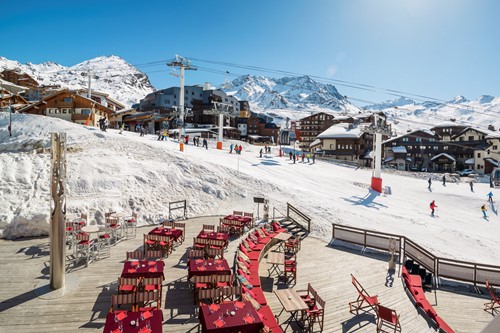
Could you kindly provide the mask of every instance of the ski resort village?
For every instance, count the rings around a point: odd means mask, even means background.
[[[448,15],[461,22],[477,11],[489,19],[491,14],[458,1],[445,5],[422,1],[381,1],[378,5],[362,0],[364,10],[348,1],[268,4],[225,3],[224,19],[205,3],[166,4],[156,1],[147,31],[135,21],[139,9],[129,3],[101,4],[103,12],[92,12],[78,4],[32,4],[36,10],[13,5],[12,16],[26,15],[26,28],[5,16],[7,33],[34,31],[43,26],[59,35],[65,48],[50,41],[11,45],[0,54],[0,268],[0,332],[207,333],[256,333],[311,332],[500,333],[500,307],[500,95],[487,91],[498,87],[494,70],[478,45],[474,53],[454,49],[459,39],[491,38],[491,30],[447,30]],[[229,41],[214,47],[203,39],[210,34]],[[159,16],[155,11],[183,16],[187,21]],[[251,27],[242,25],[243,13],[256,20]],[[110,14],[120,18],[120,29],[109,24]],[[54,22],[39,20],[55,10]],[[492,21],[474,16],[474,25]],[[207,16],[218,22],[208,25]],[[466,69],[474,62],[474,73]]]

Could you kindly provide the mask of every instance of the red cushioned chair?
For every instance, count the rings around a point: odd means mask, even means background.
[[[490,302],[484,304],[484,310],[493,312],[497,311],[499,310],[495,310],[500,307],[500,296],[498,296],[495,290],[491,285],[487,279],[486,282],[486,287],[491,297],[492,298]]]

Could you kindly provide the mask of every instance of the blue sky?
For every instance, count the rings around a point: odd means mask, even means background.
[[[76,1],[32,1],[12,2],[0,12],[0,29],[3,39],[0,55],[13,60],[35,63],[53,61],[69,66],[97,56],[115,54],[132,64],[142,64],[171,58],[176,54],[199,59],[255,66],[306,74],[391,89],[448,100],[460,94],[472,100],[483,94],[500,95],[499,32],[500,1],[490,0],[300,0],[208,1],[204,0],[162,1]],[[186,84],[196,84],[209,81],[215,84],[224,82],[225,75],[211,73],[205,69],[231,72],[228,79],[237,74],[260,74],[276,77],[280,75],[194,61],[202,70],[187,73]],[[138,68],[147,73],[155,87],[162,88],[178,84],[178,79],[170,76],[166,66],[161,64],[156,66],[143,66]],[[353,98],[376,101],[394,98],[388,94],[355,89],[336,84],[339,92]]]

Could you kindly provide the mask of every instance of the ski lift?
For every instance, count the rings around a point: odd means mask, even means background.
[[[279,141],[281,145],[287,145],[294,144],[292,143],[297,140],[296,135],[294,131],[290,129],[281,129],[279,135]]]

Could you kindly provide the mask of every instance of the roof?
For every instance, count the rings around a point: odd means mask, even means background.
[[[454,127],[465,127],[464,125],[451,121],[444,121],[440,123],[439,123],[432,128],[437,128]]]
[[[433,137],[436,137],[436,135],[432,130],[425,128],[420,128],[422,129],[417,129],[406,133],[389,139],[383,142],[383,144],[385,144],[393,141],[404,137],[407,136],[411,136],[418,132],[423,132]]]
[[[402,146],[396,146],[391,148],[394,153],[407,153],[407,151],[406,147]]]
[[[317,138],[323,139],[344,138],[360,138],[363,134],[359,127],[352,127],[352,124],[342,123],[333,125],[326,130],[318,135]]]
[[[437,155],[432,158],[431,157],[431,161],[437,160],[438,159],[442,157],[444,157],[454,162],[456,161],[456,159],[450,155],[446,153],[441,153]]]
[[[463,163],[469,165],[474,165],[475,163],[474,158],[470,158],[468,159]]]
[[[312,148],[312,147],[317,146],[321,144],[321,140],[319,139],[316,139],[308,146]]]
[[[489,163],[497,167],[499,167],[500,165],[500,163],[494,159],[492,158],[485,158],[484,161]]]

